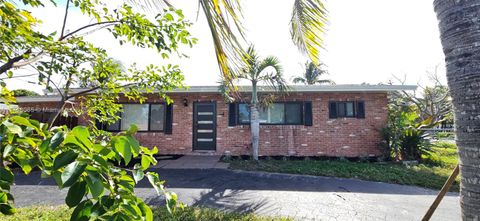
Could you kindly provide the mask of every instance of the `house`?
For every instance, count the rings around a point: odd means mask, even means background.
[[[350,157],[377,156],[382,154],[380,129],[386,125],[388,96],[389,92],[399,90],[414,90],[417,86],[401,85],[303,85],[301,86],[292,86],[292,91],[278,99],[268,108],[261,111],[260,148],[260,155],[273,156],[339,156]],[[134,123],[138,126],[139,131],[137,137],[143,146],[151,147],[157,146],[160,154],[194,154],[206,152],[213,154],[251,155],[251,147],[248,104],[242,103],[226,103],[216,86],[193,86],[188,89],[177,89],[167,94],[175,103],[168,105],[158,96],[150,95],[145,103],[140,104],[122,100],[124,110],[119,121],[113,124],[103,126],[104,129],[114,132],[124,130]],[[18,97],[18,105],[37,119],[44,120],[58,105],[59,97],[54,95],[34,97]],[[80,115],[71,119],[62,119],[73,124],[86,124],[86,119]],[[250,87],[240,87],[240,92],[249,93]],[[273,93],[266,88],[260,88],[260,93]]]

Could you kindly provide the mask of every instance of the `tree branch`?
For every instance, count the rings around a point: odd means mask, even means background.
[[[70,0],[67,0],[65,11],[64,19],[63,22],[61,32],[60,38],[63,38],[66,24],[68,13],[69,6]]]
[[[0,67],[0,75],[6,72],[10,69],[13,68],[14,64],[15,63],[22,60],[25,56],[30,54],[31,53],[31,49],[28,50],[22,54],[18,56],[14,57],[10,59],[4,64],[1,66]]]
[[[71,98],[75,97],[91,92],[101,88],[100,86],[97,86],[92,88],[76,93],[71,95],[69,95],[65,98],[68,100]]]
[[[107,21],[95,23],[87,25],[86,25],[75,30],[65,35],[60,37],[58,40],[61,41],[81,31],[85,29],[99,25],[108,24],[119,23],[123,21],[121,20],[116,20],[114,21]]]

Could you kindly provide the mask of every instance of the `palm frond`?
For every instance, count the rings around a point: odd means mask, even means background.
[[[220,78],[217,82],[219,86],[218,87],[219,92],[222,96],[224,98],[225,102],[231,102],[235,101],[235,99],[232,95],[231,90],[229,86],[229,82],[225,81],[226,80],[222,77],[224,76],[220,76]]]
[[[322,0],[295,0],[290,25],[290,31],[293,42],[298,47],[300,51],[308,55],[314,64],[318,65],[320,64],[318,56],[320,50],[323,46],[323,35],[326,31],[327,19],[327,11],[323,4]]]
[[[169,0],[127,0],[127,2],[133,5],[135,5],[146,11],[160,11],[166,8],[174,7],[170,2]]]
[[[321,76],[328,74],[327,70],[322,67],[326,66],[322,63],[318,65],[316,65],[312,62],[306,62],[305,65],[305,71],[302,76],[301,78],[305,79],[303,80],[305,81],[301,83],[304,83],[308,85],[321,84],[327,84],[327,83],[331,84],[333,82],[327,79],[320,79]]]
[[[327,79],[323,80],[316,80],[315,83],[322,84],[326,84],[335,85],[335,82],[331,80]]]
[[[293,79],[293,83],[297,84],[300,83],[305,84],[306,82],[305,78],[301,77],[296,77]]]
[[[260,62],[258,66],[258,72],[260,73],[264,71],[266,69],[270,67],[273,68],[276,74],[276,76],[279,75],[281,76],[283,74],[283,70],[282,66],[281,66],[278,58],[273,56],[268,56],[270,57],[267,57]]]
[[[237,74],[243,63],[245,63],[243,54],[245,53],[242,48],[242,44],[245,39],[244,28],[241,23],[243,16],[240,0],[198,0],[200,6],[206,17],[212,36],[218,65],[221,72],[225,79],[229,81],[233,79],[233,75]],[[175,6],[168,0],[126,0],[146,10],[151,10],[153,9],[159,11],[165,8]],[[229,86],[234,86],[230,82]],[[240,35],[240,39],[236,37]],[[235,25],[230,25],[231,22]]]
[[[258,74],[259,76],[257,78],[258,82],[262,82],[276,91],[284,93],[288,91],[289,89],[288,83],[283,76],[283,69],[279,62],[278,58],[277,58],[273,56],[268,56],[270,57],[267,57],[261,61],[258,67]],[[274,70],[270,72],[266,68],[270,68]]]
[[[241,13],[240,0],[224,0],[220,1],[216,0],[199,0],[209,26],[213,40],[217,60],[221,73],[227,81],[231,81],[238,72],[245,62],[244,57],[245,53],[239,40],[244,40],[244,32],[240,22]],[[234,22],[235,26],[228,25],[230,20]],[[242,38],[240,39],[236,38],[238,33]]]

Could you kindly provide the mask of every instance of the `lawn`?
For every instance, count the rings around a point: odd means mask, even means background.
[[[225,212],[214,209],[190,207],[185,208],[184,210],[180,210],[174,215],[169,214],[164,207],[157,207],[153,209],[154,213],[154,220],[177,221],[219,221],[237,220],[244,221],[261,221],[290,220],[285,218],[281,218],[263,217],[255,215],[251,213],[244,214]],[[31,206],[33,207],[18,208],[17,213],[11,216],[5,216],[0,214],[0,220],[5,221],[31,220],[40,221],[69,221],[72,210],[65,206]]]
[[[280,160],[268,159],[257,162],[250,160],[229,160],[230,168],[242,170],[276,172],[283,173],[338,177],[355,178],[366,180],[417,186],[434,189],[440,189],[443,185],[453,170],[457,162],[456,148],[454,144],[443,142],[437,142],[432,148],[430,155],[424,155],[422,163],[414,166],[406,166],[396,163],[390,163],[353,162],[346,160]],[[450,191],[459,191],[459,178],[458,176]]]

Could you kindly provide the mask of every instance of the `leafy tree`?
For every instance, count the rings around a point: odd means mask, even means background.
[[[434,7],[439,23],[440,36],[445,58],[447,78],[454,110],[456,141],[460,160],[459,160],[461,179],[460,201],[462,210],[462,218],[465,220],[476,220],[480,219],[480,184],[479,180],[480,168],[480,126],[480,108],[477,107],[480,102],[480,61],[479,57],[480,52],[479,19],[478,15],[480,0],[461,0],[457,1],[439,0],[434,0]]]
[[[66,10],[63,26],[58,37],[54,33],[46,34],[36,31],[33,27],[38,24],[38,20],[31,16],[29,12],[24,9],[15,8],[13,4],[8,1],[1,1],[2,6],[2,26],[9,32],[3,36],[2,46],[4,53],[0,54],[0,61],[4,62],[0,67],[0,75],[6,73],[11,77],[15,77],[11,69],[17,67],[29,66],[38,72],[38,81],[49,90],[57,90],[62,97],[62,102],[58,104],[59,113],[63,111],[66,101],[77,96],[88,94],[87,98],[77,105],[76,113],[85,112],[93,119],[108,122],[114,121],[121,106],[117,104],[118,94],[122,94],[129,99],[137,100],[141,102],[145,100],[145,95],[139,91],[151,93],[156,89],[163,98],[168,99],[164,92],[180,86],[183,79],[178,66],[169,64],[164,66],[149,65],[141,70],[134,64],[124,72],[117,62],[110,58],[105,50],[85,41],[83,35],[99,29],[107,29],[120,44],[130,43],[135,46],[155,49],[164,58],[168,58],[172,52],[176,51],[181,44],[192,45],[196,42],[186,29],[191,23],[185,21],[181,10],[166,9],[152,20],[141,13],[134,11],[131,6],[125,3],[117,9],[108,9],[101,1],[80,0],[66,1]],[[95,23],[85,25],[68,33],[64,33],[70,4],[80,9],[82,13],[95,19]],[[96,85],[92,88],[72,94],[71,86]],[[32,0],[24,3],[35,8],[43,6],[42,1]],[[50,124],[56,119],[57,115],[50,120]],[[59,79],[56,83],[53,79]],[[89,93],[95,90],[95,94]]]
[[[415,106],[415,109],[421,120],[425,120],[431,118],[433,122],[438,122],[452,119],[453,110],[450,93],[448,87],[442,83],[439,79],[437,69],[438,71],[438,67],[436,67],[434,72],[427,72],[430,79],[430,83],[434,86],[423,86],[420,84],[416,84],[420,90],[419,94],[415,93],[418,91],[411,93],[404,91],[400,92],[401,94],[394,93],[394,97],[402,97],[403,102],[408,102]],[[405,80],[395,77],[401,84],[405,84]]]
[[[427,154],[430,149],[429,139],[431,134],[426,129],[431,128],[438,125],[447,119],[447,115],[438,115],[435,109],[425,110],[424,106],[433,105],[440,106],[441,101],[432,97],[419,97],[415,94],[411,94],[404,91],[400,92],[392,92],[389,97],[388,112],[388,122],[386,127],[382,129],[383,143],[385,147],[385,155],[388,159],[392,155],[395,160],[416,160],[420,161],[422,154]],[[421,94],[429,93],[432,90],[426,87],[426,92]]]
[[[26,67],[33,68],[38,74],[38,83],[51,91],[55,90],[62,98],[58,105],[58,114],[50,120],[50,124],[40,123],[29,118],[28,114],[12,111],[0,116],[0,213],[11,214],[15,212],[10,187],[14,182],[14,177],[10,167],[12,162],[18,164],[27,175],[34,168],[41,170],[43,177],[53,177],[60,188],[69,188],[66,200],[66,204],[74,209],[72,220],[98,219],[127,220],[152,220],[151,209],[134,194],[133,189],[137,182],[146,177],[158,193],[165,195],[168,209],[173,210],[177,207],[176,195],[165,190],[157,174],[145,170],[157,162],[153,156],[158,150],[141,147],[133,135],[137,131],[134,125],[127,131],[114,135],[97,129],[92,122],[97,121],[108,123],[115,121],[121,108],[117,101],[122,97],[140,102],[144,102],[148,93],[157,93],[170,102],[165,92],[174,88],[181,87],[183,78],[177,65],[168,64],[161,66],[149,65],[142,69],[134,65],[124,71],[117,61],[110,58],[105,50],[86,41],[84,35],[100,29],[106,30],[121,44],[127,44],[155,50],[165,59],[177,52],[180,45],[192,46],[196,41],[186,29],[191,25],[184,18],[181,10],[170,8],[164,10],[153,18],[136,11],[127,2],[115,9],[107,8],[103,2],[95,0],[70,0],[66,2],[62,28],[58,33],[43,33],[35,28],[40,20],[32,16],[27,7],[43,7],[48,1],[36,0],[12,1],[0,0],[0,76],[3,75],[0,81],[2,91],[1,96],[7,103],[15,102],[14,94],[6,88],[5,78],[27,77],[14,71],[15,68]],[[52,127],[56,117],[63,111],[73,111],[77,114],[87,113],[92,124],[87,127],[79,126],[69,130],[66,126]],[[65,29],[68,19],[68,12],[73,6],[79,9],[83,14],[92,18],[93,23],[87,24],[66,34]],[[128,164],[133,157],[139,157],[142,161],[129,169],[117,166],[121,164]],[[72,90],[71,87],[89,85],[93,87],[80,91]],[[66,103],[73,104],[73,109],[66,109]]]
[[[277,92],[284,93],[288,91],[288,87],[283,75],[282,67],[279,63],[278,58],[271,56],[261,59],[257,54],[253,46],[250,46],[244,59],[248,62],[242,69],[243,73],[237,76],[236,80],[247,80],[251,85],[251,95],[249,100],[244,98],[238,93],[228,94],[225,83],[221,85],[220,89],[229,101],[239,100],[248,100],[248,101],[250,108],[250,116],[251,134],[253,154],[253,159],[258,160],[259,148],[260,115],[259,110],[261,108],[266,108],[270,105],[274,98],[274,93],[263,94],[260,97],[258,90],[261,84],[266,88]]]
[[[312,62],[306,62],[305,65],[305,72],[301,75],[303,76],[298,76],[293,79],[293,83],[302,83],[307,85],[322,84],[333,84],[335,83],[331,80],[325,79],[320,79],[321,76],[328,74],[326,70],[322,68],[323,64],[317,65],[319,66],[316,65]]]
[[[30,96],[38,96],[39,94],[33,91],[28,90],[24,89],[15,89],[17,90],[12,90],[13,93],[15,97]]]
[[[7,215],[15,213],[13,205],[13,196],[10,192],[10,187],[14,182],[14,176],[8,163],[17,163],[26,175],[35,168],[41,169],[42,177],[53,177],[60,188],[69,188],[65,201],[68,206],[74,209],[70,220],[106,219],[121,220],[152,220],[152,210],[140,199],[134,195],[134,185],[146,177],[158,193],[166,196],[168,207],[173,210],[176,206],[176,195],[165,190],[157,174],[145,171],[151,165],[157,164],[153,155],[157,152],[156,148],[151,149],[140,146],[138,142],[133,136],[136,131],[135,125],[127,131],[116,135],[79,126],[69,130],[64,126],[49,129],[48,125],[28,118],[27,114],[13,113],[1,116],[0,132],[1,136],[0,175],[0,212]],[[141,162],[134,165],[133,169],[127,169],[116,166],[121,163],[129,163],[133,157],[141,157]]]

